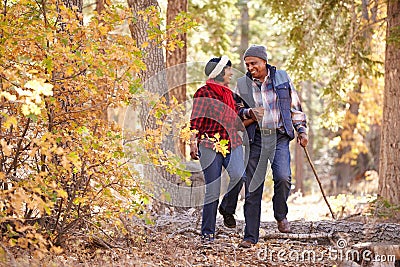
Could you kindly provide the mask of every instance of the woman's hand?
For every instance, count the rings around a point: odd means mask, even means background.
[[[195,141],[191,141],[190,144],[190,155],[192,159],[197,160],[199,159],[198,149],[197,142]]]

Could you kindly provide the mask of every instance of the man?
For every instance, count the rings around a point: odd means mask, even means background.
[[[238,129],[241,125],[241,121],[238,116],[236,104],[233,98],[233,94],[228,86],[232,76],[231,61],[225,56],[217,58],[212,58],[207,64],[205,68],[205,73],[208,77],[206,84],[198,89],[194,95],[193,100],[193,109],[191,115],[191,130],[195,130],[196,134],[192,134],[190,148],[190,155],[192,159],[199,159],[204,174],[206,189],[202,217],[202,224],[201,228],[202,240],[205,243],[213,242],[215,231],[217,209],[219,201],[221,181],[221,176],[222,166],[226,169],[229,175],[230,179],[227,192],[224,197],[219,208],[219,212],[223,215],[225,227],[236,228],[236,222],[233,216],[237,205],[238,196],[240,192],[245,176],[245,171],[243,159],[242,139],[238,133]],[[227,147],[228,151],[218,149],[217,141],[228,140]]]
[[[246,167],[245,198],[244,211],[246,227],[243,240],[240,244],[240,247],[248,248],[257,243],[259,238],[259,232],[262,195],[268,160],[271,164],[274,184],[273,206],[274,214],[280,232],[291,233],[290,225],[286,217],[288,212],[287,201],[290,192],[291,184],[290,156],[289,143],[294,137],[294,129],[298,132],[297,140],[300,145],[304,147],[309,143],[306,131],[306,117],[302,110],[299,98],[291,81],[286,72],[268,64],[266,48],[260,45],[252,45],[245,51],[244,58],[247,70],[247,74],[237,80],[237,95],[236,100],[239,107],[239,116],[244,120],[253,120],[250,124],[246,123],[246,128],[248,140],[245,149],[248,162]]]

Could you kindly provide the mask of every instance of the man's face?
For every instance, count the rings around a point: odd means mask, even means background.
[[[250,56],[245,58],[245,64],[247,69],[251,74],[253,78],[259,79],[263,81],[264,79],[267,75],[266,61],[262,59],[257,57],[252,57]]]

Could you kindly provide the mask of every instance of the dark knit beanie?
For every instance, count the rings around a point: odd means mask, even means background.
[[[257,57],[262,59],[268,62],[268,59],[266,49],[264,46],[260,45],[252,45],[245,51],[244,55],[244,59],[247,57]]]

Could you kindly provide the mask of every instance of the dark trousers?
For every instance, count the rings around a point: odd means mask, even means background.
[[[220,194],[222,166],[225,168],[229,175],[230,179],[227,191],[222,200],[221,205],[222,209],[227,213],[234,214],[237,206],[238,196],[243,185],[243,181],[245,178],[245,171],[243,157],[243,148],[240,146],[234,149],[224,157],[221,153],[217,153],[212,149],[199,145],[200,162],[203,170],[205,181],[205,196],[202,217],[202,222],[201,231],[202,235],[214,234],[215,232],[216,217]]]
[[[290,156],[289,145],[290,139],[286,134],[278,133],[266,136],[261,136],[260,132],[256,132],[253,143],[246,147],[246,158],[248,161],[246,168],[245,198],[244,211],[246,227],[245,225],[244,241],[245,239],[257,244],[259,237],[259,233],[261,210],[261,204],[263,189],[267,168],[268,160],[271,164],[274,186],[274,194],[272,199],[273,203],[274,216],[276,220],[281,220],[285,218],[288,212],[287,201],[290,192],[291,184]]]

